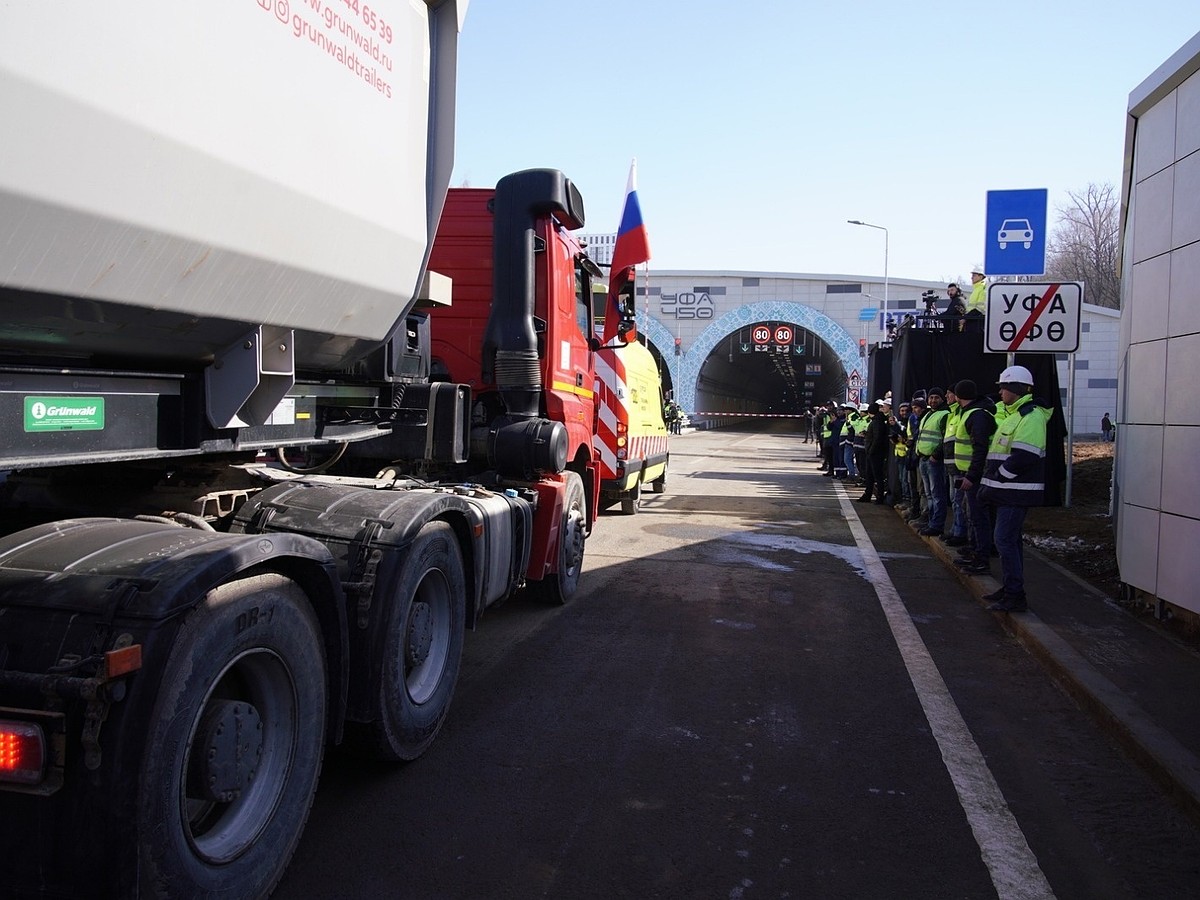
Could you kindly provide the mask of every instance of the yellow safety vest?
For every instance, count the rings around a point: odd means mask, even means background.
[[[1025,506],[1041,506],[1045,487],[1045,466],[1047,427],[1052,411],[1034,403],[1031,395],[1027,394],[1007,406],[1006,415],[999,423],[990,443],[986,470],[981,483],[989,489],[989,501],[1002,505]],[[1004,466],[1012,453],[1018,450],[1034,455],[1035,463],[1019,475]]]
[[[980,412],[989,413],[984,407],[973,406],[958,417],[954,433],[954,463],[958,471],[966,473],[969,469],[973,450],[971,436],[969,428],[969,419],[975,413]]]
[[[986,312],[986,293],[987,289],[986,280],[982,280],[973,286],[967,304],[967,312],[977,311],[982,314]]]
[[[931,456],[944,440],[945,424],[944,420],[948,417],[948,410],[941,409],[926,413],[920,420],[917,441],[917,451],[922,456]]]
[[[948,466],[955,463],[956,451],[954,442],[959,420],[962,414],[962,409],[956,401],[948,406],[948,414],[946,418],[942,442],[943,448],[943,460]]]

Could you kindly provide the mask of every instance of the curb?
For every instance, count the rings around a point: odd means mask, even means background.
[[[1125,693],[1105,677],[1064,639],[1032,611],[1017,613],[993,612],[1004,628],[1049,669],[1050,673],[1075,701],[1115,738],[1125,751],[1144,768],[1193,819],[1200,823],[1200,759],[1154,721]],[[1001,584],[992,576],[972,576],[953,565],[951,550],[935,537],[918,535],[981,605],[983,595],[999,589]],[[1089,585],[1084,585],[1099,598],[1108,599]],[[1033,551],[1039,561],[1049,562]]]

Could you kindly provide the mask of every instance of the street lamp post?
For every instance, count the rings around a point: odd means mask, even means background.
[[[889,293],[888,266],[889,233],[886,227],[858,220],[847,220],[847,223],[879,230],[883,231],[885,239],[884,273],[884,309],[883,309],[885,320],[889,310],[888,297]],[[867,368],[865,360],[863,366],[865,374]]]
[[[889,233],[886,227],[857,220],[847,220],[847,223],[881,230],[884,232],[885,240],[884,275],[884,308],[886,314],[888,307],[888,255]]]

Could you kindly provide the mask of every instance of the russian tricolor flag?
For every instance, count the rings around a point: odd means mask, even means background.
[[[624,208],[614,247],[610,273],[610,281],[603,336],[605,344],[617,335],[620,315],[617,305],[620,288],[631,278],[627,270],[651,259],[646,230],[642,218],[636,187],[636,158],[631,163],[626,192]]]

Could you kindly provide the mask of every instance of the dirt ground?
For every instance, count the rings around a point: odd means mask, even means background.
[[[1122,596],[1115,552],[1115,536],[1109,509],[1114,443],[1095,440],[1076,441],[1073,446],[1073,462],[1070,507],[1043,507],[1030,510],[1024,529],[1026,543],[1033,546],[1049,558],[1099,589],[1134,615],[1163,628],[1200,650],[1200,619],[1180,613],[1163,622],[1155,619],[1153,607],[1143,598],[1128,599]]]
[[[1070,507],[1037,507],[1029,512],[1025,525],[1026,541],[1060,564],[1094,585],[1115,599],[1118,595],[1119,581],[1115,551],[1115,538],[1109,507],[1114,444],[1110,442],[1077,440],[1074,444]]]

